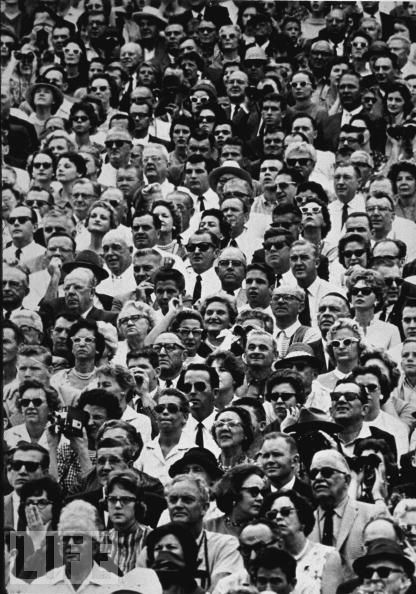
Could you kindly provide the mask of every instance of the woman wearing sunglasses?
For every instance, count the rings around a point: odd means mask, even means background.
[[[292,490],[270,494],[265,500],[261,510],[261,516],[266,518],[275,524],[282,548],[297,559],[296,572],[296,577],[299,584],[309,583],[308,594],[334,594],[342,580],[341,559],[338,552],[332,547],[313,542],[308,537],[315,523],[315,519],[312,506],[308,500]]]
[[[384,278],[379,272],[372,270],[366,270],[360,267],[353,270],[346,280],[346,284],[348,292],[348,296],[355,314],[355,319],[363,330],[365,340],[369,345],[376,346],[388,350],[401,343],[400,334],[398,328],[392,324],[379,320],[375,314],[381,310],[385,299],[386,289]]]
[[[48,387],[37,380],[33,379],[24,381],[19,387],[19,397],[17,401],[18,410],[24,416],[24,423],[16,425],[5,431],[4,438],[10,448],[14,448],[19,441],[24,441],[37,443],[43,447],[48,448],[48,443],[45,431],[49,416],[51,412],[58,410],[60,404],[58,395],[54,388]]]
[[[61,565],[62,556],[59,550],[56,532],[60,513],[63,505],[63,493],[58,483],[51,476],[45,476],[41,478],[31,480],[24,484],[19,494],[20,498],[20,504],[18,510],[18,523],[17,528],[19,532],[16,543],[18,552],[16,560],[15,573],[29,583],[35,579],[40,577],[50,570]]]
[[[31,85],[35,83],[37,77],[38,67],[38,61],[36,55],[33,50],[33,47],[29,44],[24,44],[19,50],[14,52],[11,62],[9,64],[8,69],[12,66],[12,70],[10,74],[10,90],[12,98],[12,106],[18,108],[26,99],[27,93]],[[7,80],[7,72],[3,72],[4,80]]]
[[[348,43],[352,69],[355,72],[361,76],[367,76],[372,74],[367,58],[367,53],[372,41],[368,34],[361,30],[359,30],[351,34],[351,35]]]
[[[250,414],[246,410],[236,406],[229,406],[218,413],[213,424],[212,433],[215,441],[221,450],[218,460],[219,468],[225,472],[232,468],[238,464],[244,464],[252,462],[247,455],[247,451],[252,443],[254,437]]]
[[[184,393],[174,388],[168,388],[163,390],[154,409],[159,433],[154,439],[145,444],[135,466],[139,470],[156,477],[165,485],[171,480],[169,470],[173,464],[180,460],[189,449],[196,445],[183,431],[189,416],[189,403]]]
[[[95,135],[97,131],[98,121],[93,107],[87,102],[74,103],[71,108],[69,121],[75,138],[77,149],[82,150],[91,147],[99,149],[102,153],[103,147],[92,140],[91,136]]]
[[[337,266],[335,273],[338,273],[338,281],[340,285],[345,286],[345,279],[353,270],[357,266],[365,269],[370,266],[371,252],[371,243],[359,233],[347,233],[340,238],[338,245],[338,261],[341,266]],[[339,263],[334,263],[333,269]]]
[[[312,73],[308,70],[299,70],[294,74],[293,74],[290,82],[291,94],[295,103],[287,108],[287,113],[293,116],[299,113],[306,113],[315,119],[318,127],[321,127],[327,119],[328,115],[326,108],[316,102],[312,98],[316,86],[316,82]]]
[[[76,90],[84,87],[88,87],[88,62],[86,50],[83,42],[79,39],[74,39],[70,38],[63,43],[63,52],[61,62],[67,73],[68,79],[68,86],[65,92],[68,96],[73,96]]]
[[[230,535],[238,537],[245,526],[258,517],[265,497],[271,492],[267,484],[263,470],[259,466],[249,463],[242,463],[229,470],[216,484],[214,489],[218,509],[225,515],[209,518],[204,524],[206,529],[217,533]]]

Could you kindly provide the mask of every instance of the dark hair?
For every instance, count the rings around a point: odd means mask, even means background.
[[[121,419],[122,413],[118,400],[116,396],[102,389],[98,389],[93,389],[82,392],[76,405],[77,408],[82,410],[86,405],[90,405],[102,407],[106,410],[108,419]]]
[[[20,328],[10,320],[8,319],[4,319],[0,322],[2,323],[2,335],[4,338],[4,333],[5,329],[10,329],[14,332],[15,338],[16,341],[18,346],[24,343],[24,336]]]
[[[105,341],[104,337],[100,332],[97,323],[94,321],[81,318],[68,330],[67,347],[69,355],[70,353],[69,359],[71,359],[68,364],[73,365],[74,363],[74,358],[72,354],[72,343],[71,339],[79,330],[84,329],[90,330],[94,334],[96,351],[95,360],[97,363],[102,357],[103,353],[105,349]]]
[[[204,163],[207,173],[210,173],[213,168],[213,162],[209,159],[206,158],[202,155],[198,153],[194,154],[191,154],[187,159],[185,163],[185,167],[186,169],[186,164],[189,163],[193,165],[200,163]]]
[[[187,126],[190,130],[191,134],[194,128],[194,121],[191,117],[187,116],[184,114],[180,114],[172,118],[172,120],[170,130],[170,136],[172,143],[173,141],[173,135],[174,129],[176,125],[180,125]]]
[[[244,439],[242,445],[242,450],[247,451],[253,442],[254,438],[254,434],[250,414],[244,409],[234,405],[230,405],[225,408],[217,413],[215,417],[215,421],[224,413],[231,412],[237,414],[240,418],[244,434]],[[216,435],[216,431],[215,422],[212,428],[212,435],[217,443]]]
[[[310,501],[298,493],[294,490],[288,490],[286,491],[282,491],[268,495],[264,500],[260,513],[260,517],[266,514],[264,513],[270,510],[274,502],[281,497],[285,497],[289,498],[296,510],[299,521],[303,526],[303,531],[306,537],[311,533],[315,522],[313,507]]]
[[[256,418],[259,423],[266,421],[266,413],[262,403],[258,398],[249,396],[245,396],[233,401],[236,407],[242,407],[246,406],[252,408],[255,414]]]
[[[96,439],[97,443],[109,439],[116,443],[120,448],[123,444],[111,438],[102,439],[102,437],[106,431],[106,430],[114,428],[120,428],[126,432],[130,445],[131,455],[131,459],[134,460],[138,458],[143,447],[143,441],[141,436],[134,426],[127,422],[121,420],[111,419],[103,423],[104,424],[98,430]]]
[[[205,210],[201,213],[200,220],[201,221],[206,217],[211,216],[217,218],[219,223],[220,232],[224,237],[227,241],[230,237],[231,232],[231,228],[223,213],[220,209],[211,208]]]
[[[264,471],[258,466],[254,464],[238,464],[238,465],[226,472],[220,480],[216,484],[214,489],[217,505],[220,510],[227,515],[231,514],[236,503],[237,503],[242,499],[241,488],[246,479],[253,475],[256,475],[262,478],[265,476]]]
[[[188,143],[191,138],[192,138],[198,141],[202,141],[208,139],[210,144],[210,147],[213,148],[215,144],[215,138],[213,134],[209,133],[204,129],[199,128],[195,128],[191,131],[191,135],[189,138]],[[199,161],[196,162],[200,162],[200,159]]]
[[[300,405],[304,404],[306,397],[303,379],[300,373],[289,369],[281,369],[271,374],[266,383],[265,394],[265,398],[267,401],[271,401],[271,391],[274,386],[284,383],[290,384],[295,391],[296,400]]]
[[[321,207],[321,211],[323,219],[323,224],[321,232],[323,239],[327,236],[331,228],[331,220],[328,209],[327,205],[328,203],[323,201],[319,198],[315,198],[309,197],[311,198],[307,198],[304,205],[315,202]]]
[[[204,329],[204,324],[203,319],[201,315],[198,311],[190,309],[185,309],[178,312],[172,320],[169,327],[169,331],[177,333],[180,328],[182,322],[188,319],[198,321],[202,329]]]
[[[285,203],[287,204],[279,204],[273,208],[272,215],[272,219],[277,217],[281,215],[289,214],[293,214],[297,220],[298,223],[300,223],[302,219],[302,213],[297,205],[292,205]],[[293,180],[293,175],[292,178]],[[273,228],[273,223],[272,226]]]
[[[153,282],[156,289],[157,282],[172,281],[176,284],[178,290],[182,293],[185,289],[185,280],[183,274],[178,270],[174,268],[168,268],[162,267],[155,273],[153,277]]]
[[[260,271],[266,276],[268,284],[271,287],[275,285],[275,275],[273,269],[265,263],[261,262],[253,262],[247,266],[246,272],[246,276],[250,271],[255,270]]]
[[[383,456],[386,468],[387,480],[387,484],[390,488],[394,486],[394,481],[397,477],[397,467],[394,455],[386,441],[383,439],[377,439],[372,437],[370,438],[365,438],[358,440],[354,450],[354,456],[359,457],[365,449],[373,449],[377,452],[380,452]]]
[[[22,344],[19,349],[18,356],[38,358],[42,358],[45,366],[50,367],[52,363],[52,358],[51,351],[47,347],[40,345],[26,345]]]
[[[204,371],[208,373],[210,380],[210,385],[211,389],[217,389],[219,386],[219,377],[217,371],[213,368],[204,363],[191,363],[187,368],[182,370],[177,383],[177,389],[183,392],[183,385],[184,387],[186,373],[189,371]]]
[[[348,71],[351,71],[351,66],[349,62],[347,57],[341,56],[331,56],[325,65],[324,71],[324,75],[326,80],[329,81],[329,77],[332,69],[335,65],[342,64],[346,64],[348,67]]]
[[[384,91],[385,91],[383,103],[387,112],[387,98],[390,93],[399,92],[404,101],[403,112],[406,117],[413,109],[413,104],[411,95],[410,91],[406,85],[402,83],[398,82],[394,82],[385,87]]]
[[[410,161],[406,161],[400,160],[392,165],[388,173],[387,177],[392,181],[393,191],[396,195],[397,191],[397,177],[400,172],[406,172],[410,174],[416,180],[416,164]]]
[[[73,252],[75,253],[76,249],[76,244],[75,240],[72,236],[65,232],[59,231],[52,233],[48,238],[46,246],[48,245],[50,239],[57,237],[64,237],[70,240],[73,248]],[[76,319],[80,316],[77,316],[73,319]],[[76,314],[72,314],[70,315],[74,315]]]
[[[151,346],[147,346],[137,351],[129,351],[126,356],[126,363],[128,364],[131,359],[139,358],[143,358],[149,361],[149,362],[155,370],[159,366],[159,356],[157,352]]]
[[[39,496],[45,491],[48,499],[52,504],[52,518],[49,530],[56,530],[58,523],[60,514],[64,501],[63,493],[61,487],[53,477],[48,475],[40,478],[34,479],[27,482],[23,485],[19,494],[20,498],[20,502],[18,510],[18,530],[22,531],[26,530],[27,524],[25,509],[25,503],[28,498],[33,495]]]
[[[347,233],[341,236],[338,245],[338,256],[340,264],[345,267],[345,260],[344,253],[346,245],[351,242],[356,242],[362,244],[366,251],[367,265],[369,265],[371,258],[371,243],[361,235],[355,232]]]
[[[175,536],[182,547],[186,570],[192,578],[196,574],[198,563],[197,559],[198,555],[198,548],[195,539],[187,526],[182,524],[172,522],[158,527],[153,530],[146,539],[147,555],[147,566],[152,567],[155,561],[155,545],[165,536],[171,534]]]
[[[319,199],[327,205],[329,204],[329,201],[327,193],[324,189],[321,184],[312,181],[308,181],[302,183],[298,185],[297,190],[297,194],[310,190],[312,192],[316,194]],[[308,115],[304,117],[309,117]]]
[[[235,383],[235,388],[239,387],[244,384],[245,371],[244,366],[240,358],[236,357],[231,351],[225,351],[217,350],[208,356],[206,360],[206,364],[211,366],[215,360],[220,360],[225,370],[230,373]]]
[[[125,469],[123,470],[119,470],[113,471],[109,474],[106,489],[107,497],[109,496],[113,488],[117,485],[119,485],[134,495],[136,499],[135,504],[135,517],[138,522],[143,522],[146,508],[143,502],[143,496],[144,494],[142,478],[135,470],[129,469]]]
[[[378,379],[380,386],[380,390],[383,397],[383,403],[389,398],[391,391],[390,382],[385,376],[379,367],[377,365],[361,366],[354,367],[349,377],[355,381],[357,376],[361,375],[370,374],[374,375]]]
[[[366,362],[372,359],[376,359],[382,362],[384,366],[388,367],[389,375],[388,379],[390,383],[390,389],[393,390],[397,387],[400,377],[400,371],[398,366],[394,360],[389,356],[385,350],[374,348],[376,347],[367,347],[364,352],[360,356],[360,365],[365,366]]]
[[[48,407],[50,411],[57,411],[60,407],[60,400],[57,391],[52,386],[48,386],[36,379],[29,379],[25,380],[20,384],[18,389],[20,397],[17,404],[20,410],[21,408],[21,400],[25,392],[30,389],[35,389],[42,390],[45,394]]]
[[[265,548],[259,552],[251,566],[252,573],[256,576],[259,569],[262,568],[271,569],[280,568],[285,575],[288,583],[295,584],[296,580],[296,560],[288,553],[284,550],[271,546]]]
[[[19,441],[15,448],[13,448],[11,453],[12,455],[12,460],[14,455],[17,451],[21,451],[26,452],[35,451],[42,454],[41,467],[45,470],[49,468],[50,463],[50,459],[49,452],[43,447],[36,443],[31,443],[24,441]]]
[[[86,177],[87,173],[87,169],[85,160],[82,156],[75,152],[67,151],[57,156],[56,162],[56,166],[61,159],[65,158],[72,162],[75,166],[78,173],[81,177]]]
[[[286,245],[290,247],[294,241],[293,235],[289,231],[283,230],[284,229],[280,230],[278,228],[274,227],[269,227],[264,233],[264,238],[263,236],[264,241],[271,238],[278,237],[284,237]]]
[[[181,220],[181,216],[176,206],[173,202],[169,202],[165,200],[156,200],[152,205],[151,210],[152,214],[157,206],[161,206],[167,209],[171,213],[173,223],[172,228],[172,238],[177,240],[179,244],[180,242]]]
[[[68,44],[72,43],[77,44],[81,51],[79,63],[78,64],[78,68],[81,78],[87,80],[88,78],[88,70],[89,64],[86,50],[84,42],[80,38],[79,36],[75,37],[71,37],[63,42],[62,47],[65,48]],[[61,59],[61,65],[63,69],[66,69],[66,63],[65,65],[64,54]]]
[[[76,113],[80,111],[84,112],[87,116],[90,121],[91,127],[90,134],[95,134],[98,124],[97,116],[94,109],[91,104],[84,101],[72,104],[70,111],[69,122],[72,127],[73,123],[73,119]]]
[[[266,101],[270,101],[275,102],[280,104],[281,111],[285,111],[287,106],[287,102],[284,96],[279,94],[280,93],[273,92],[269,92],[271,93],[268,93],[262,98],[261,103],[261,107],[263,107],[263,105]]]
[[[192,233],[191,237],[195,235],[198,236],[208,234],[215,248],[218,249],[220,246],[220,240],[217,235],[215,235],[212,231],[204,229],[198,229]]]
[[[136,217],[137,218],[145,216],[149,216],[153,219],[153,224],[156,230],[160,230],[161,226],[161,221],[159,217],[155,214],[152,212],[150,212],[141,208],[138,208],[133,214],[132,219],[132,223]]]
[[[346,377],[338,380],[335,385],[335,388],[340,385],[351,383],[352,383],[358,386],[360,392],[358,396],[362,404],[367,404],[368,402],[368,396],[366,391],[364,387],[356,383],[355,380],[350,378],[350,376]]]

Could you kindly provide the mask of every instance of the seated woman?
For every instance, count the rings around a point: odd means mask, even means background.
[[[15,574],[28,583],[61,564],[61,555],[59,550],[56,531],[60,513],[63,503],[63,494],[57,482],[50,475],[25,482],[20,492],[20,504],[18,510],[18,531],[25,533],[17,538],[18,552],[15,569]]]
[[[150,527],[142,524],[145,511],[143,500],[143,491],[140,476],[132,469],[111,472],[108,478],[106,493],[107,508],[112,527],[107,532],[105,540],[109,547],[109,556],[124,574],[137,566],[139,557],[142,550],[144,541],[151,531]]]
[[[307,590],[309,594],[334,594],[342,580],[341,559],[338,552],[334,548],[313,542],[307,538],[314,525],[315,519],[311,502],[292,490],[272,494],[266,498],[261,510],[261,516],[275,523],[278,531],[281,548],[296,558],[297,562],[296,569],[296,577],[299,584],[306,582],[311,586]]]
[[[229,534],[238,537],[245,526],[250,522],[258,517],[264,498],[271,491],[267,487],[264,472],[260,467],[254,464],[239,464],[227,472],[217,483],[215,487],[215,495],[218,507],[225,515],[207,520],[203,523],[207,530],[223,534]]]

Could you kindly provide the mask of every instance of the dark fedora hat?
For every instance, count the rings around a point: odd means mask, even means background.
[[[62,269],[65,274],[66,274],[77,268],[86,268],[91,270],[100,282],[105,279],[109,276],[108,272],[102,267],[99,256],[95,252],[91,250],[83,250],[78,253],[74,261],[63,264]]]
[[[406,557],[401,548],[395,541],[384,538],[379,538],[369,543],[367,553],[361,557],[357,558],[353,563],[353,568],[358,577],[370,562],[382,559],[388,559],[396,562],[401,565],[408,577],[413,576],[415,565],[408,557]]]
[[[305,343],[297,342],[296,343],[292,343],[288,349],[286,356],[278,361],[274,365],[274,369],[277,370],[286,368],[288,363],[291,363],[295,361],[301,361],[307,363],[317,370],[321,370],[321,362],[315,355],[313,350],[311,346]]]
[[[287,427],[282,431],[289,433],[304,434],[318,431],[320,430],[330,434],[339,433],[342,429],[342,427],[336,423],[330,421],[324,412],[320,410],[312,408],[302,408],[299,415],[298,421],[294,424]]]
[[[185,466],[189,464],[198,464],[204,469],[213,480],[219,479],[223,474],[219,467],[215,456],[208,449],[196,447],[187,451],[182,458],[172,465],[169,470],[169,475],[172,477],[182,473]]]

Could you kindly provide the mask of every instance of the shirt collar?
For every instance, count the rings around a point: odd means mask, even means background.
[[[297,319],[292,325],[282,330],[277,329],[277,336],[279,336],[280,332],[284,332],[287,338],[291,338],[295,333],[297,330],[301,325],[300,321]]]

